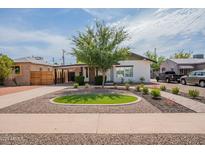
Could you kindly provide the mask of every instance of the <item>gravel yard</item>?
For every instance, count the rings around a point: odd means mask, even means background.
[[[122,144],[126,145],[135,144],[133,145],[141,144],[145,145],[154,144],[163,144],[168,145],[166,144],[178,145],[176,144],[185,145],[201,144],[204,145],[205,143],[205,135],[203,134],[0,134],[0,144],[7,144],[11,145],[16,144],[20,145],[25,144],[52,145],[58,144],[65,145],[81,145],[85,144],[90,145],[96,145],[96,144],[100,145],[109,144],[114,145],[118,144],[122,145]]]
[[[160,110],[161,112],[166,113],[176,113],[180,112],[185,113],[190,113],[194,112],[194,111],[186,107],[174,102],[175,101],[172,101],[163,97],[162,97],[158,99],[153,99],[151,95],[144,95],[140,92],[134,92],[139,96],[140,96],[145,99],[151,104]]]
[[[159,112],[168,113],[188,113],[195,112],[187,108],[168,99],[161,97],[161,99],[156,99],[158,100],[152,99],[153,98],[149,95],[142,95],[142,93],[133,91],[118,90],[110,89],[93,88],[89,89],[66,89],[39,97],[32,99],[16,104],[0,109],[0,113],[161,113]],[[82,93],[90,93],[88,92],[95,93],[113,93],[111,92],[123,93],[128,94],[126,93],[135,94],[143,98],[142,99],[142,100],[136,103],[124,105],[71,105],[55,104],[50,102],[50,98],[51,99],[57,96],[63,96],[71,94]]]
[[[70,105],[62,105],[50,103],[50,99],[55,97],[58,96],[63,96],[65,95],[79,93],[79,90],[81,93],[92,92],[111,92],[115,90],[111,89],[82,89],[78,90],[74,89],[73,90],[69,89],[65,89],[60,91],[49,94],[26,101],[4,108],[0,109],[0,113],[157,113],[162,112],[157,108],[155,107],[144,99],[143,99],[139,102],[131,104],[123,105],[111,105],[113,106],[107,105],[76,105],[74,106]],[[124,93],[123,92],[127,93],[127,91],[124,91],[120,90],[120,93]]]

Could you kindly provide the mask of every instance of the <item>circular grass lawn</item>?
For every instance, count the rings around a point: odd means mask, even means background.
[[[53,102],[60,104],[98,104],[124,104],[132,102],[137,101],[138,98],[134,96],[118,94],[110,94],[94,93],[92,94],[80,94],[64,96],[58,97],[53,99]]]

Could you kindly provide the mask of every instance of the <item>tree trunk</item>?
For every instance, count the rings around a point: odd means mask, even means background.
[[[102,88],[104,88],[105,82],[105,76],[106,72],[104,71],[102,71],[103,80],[102,83]]]

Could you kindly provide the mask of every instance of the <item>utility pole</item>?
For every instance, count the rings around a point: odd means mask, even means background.
[[[65,65],[65,54],[66,52],[63,48],[62,51],[62,55],[63,65]]]
[[[154,48],[154,53],[156,57],[156,48]]]

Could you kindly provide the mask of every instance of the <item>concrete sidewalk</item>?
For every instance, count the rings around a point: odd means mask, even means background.
[[[43,86],[41,87],[29,90],[19,92],[5,95],[1,96],[0,97],[0,108],[2,108],[18,103],[37,97],[50,93],[61,90],[67,87],[65,86]]]
[[[161,91],[161,96],[162,96],[169,99],[174,101],[175,102],[184,106],[194,111],[199,113],[204,112],[205,112],[205,104],[202,103],[195,100],[191,99],[181,96],[173,94],[166,92]]]
[[[138,114],[132,113],[134,114],[0,114],[0,133],[86,133],[109,134],[140,134],[163,133],[176,133],[199,134],[205,134],[205,113],[168,113],[142,114]]]

